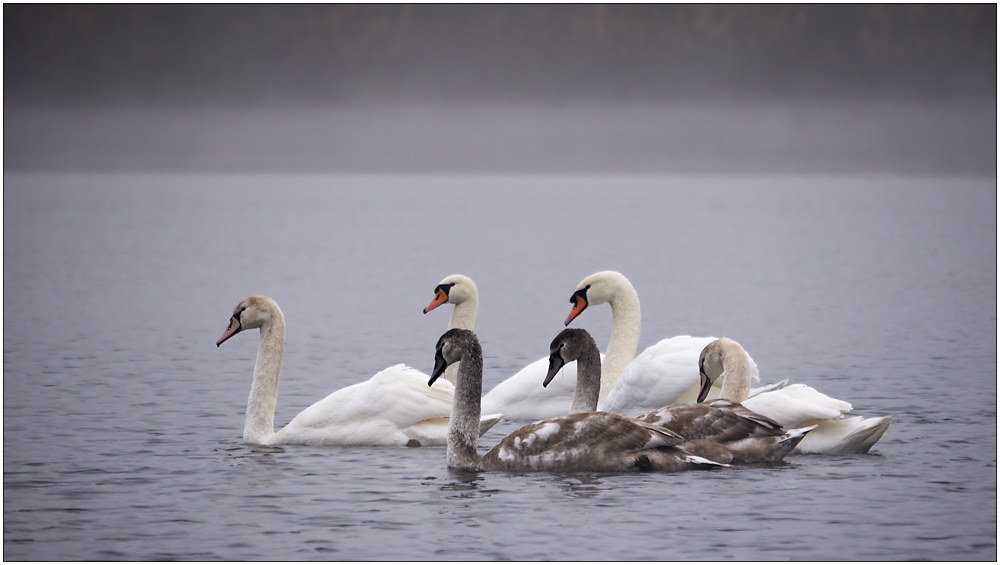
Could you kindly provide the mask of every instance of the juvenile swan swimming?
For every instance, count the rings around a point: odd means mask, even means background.
[[[478,340],[472,331],[456,328],[447,331],[437,342],[434,369],[428,384],[432,385],[444,372],[447,366],[460,361],[447,444],[447,462],[449,467],[485,471],[582,471],[597,472],[650,471],[669,472],[721,464],[691,454],[676,446],[682,439],[665,429],[611,413],[590,412],[557,417],[530,424],[510,434],[483,456],[477,453],[477,428],[481,401],[482,353]]]
[[[892,416],[869,418],[856,417],[844,418],[843,414],[852,409],[851,404],[827,396],[806,385],[798,384],[750,395],[750,384],[756,369],[739,343],[727,338],[721,338],[707,345],[699,357],[701,388],[698,400],[703,400],[713,383],[722,382],[721,399],[740,403],[747,408],[771,419],[785,427],[818,426],[796,447],[796,452],[836,454],[867,453],[888,428]]]
[[[236,307],[226,330],[217,342],[217,346],[244,330],[260,328],[260,342],[246,414],[243,438],[245,443],[261,445],[296,444],[319,445],[443,445],[446,441],[454,388],[447,381],[433,388],[426,387],[427,375],[401,364],[384,369],[369,380],[337,391],[299,413],[288,425],[275,433],[273,425],[284,345],[285,325],[283,314],[275,301],[265,296],[251,296],[240,302]],[[477,420],[476,433],[483,433],[501,419],[498,415]]]

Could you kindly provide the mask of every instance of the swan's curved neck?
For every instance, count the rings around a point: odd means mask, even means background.
[[[476,318],[478,309],[478,297],[474,296],[466,300],[455,305],[452,312],[448,327],[448,329],[459,328],[474,331]],[[457,378],[459,363],[454,363],[447,368],[443,376],[446,380],[455,385]]]
[[[577,359],[577,382],[571,407],[570,414],[597,411],[601,380],[601,362],[599,352],[594,345],[593,349],[586,349]]]
[[[473,297],[455,305],[453,309],[449,323],[448,329],[458,328],[473,331],[475,328],[475,324],[478,308],[478,297]]]
[[[722,363],[724,370],[721,376],[723,382],[719,398],[726,400],[741,403],[748,398],[752,385],[752,373],[748,357],[740,346],[729,345],[722,349]]]
[[[454,468],[476,468],[481,459],[477,452],[480,424],[483,358],[481,348],[478,343],[473,342],[463,356],[460,362],[452,365],[458,365],[458,377],[455,387],[453,405],[450,419],[447,446],[447,456],[448,466]]]
[[[613,326],[609,344],[606,350],[602,371],[600,398],[602,402],[614,387],[626,366],[634,360],[639,342],[641,323],[641,317],[638,297],[633,287],[627,283],[618,285],[609,303],[612,310]]]
[[[244,442],[254,444],[265,444],[274,433],[273,423],[279,384],[285,333],[283,315],[279,314],[260,327],[260,341],[251,389],[247,407],[243,437]]]

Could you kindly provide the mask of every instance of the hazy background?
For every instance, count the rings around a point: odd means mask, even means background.
[[[547,172],[996,174],[996,5],[795,6],[605,5],[566,6],[352,5],[273,6],[4,5],[4,171],[76,171]]]
[[[996,5],[902,6],[362,6],[4,5],[4,557],[11,560],[108,559],[462,559],[585,560],[963,559],[996,560],[996,234]],[[279,426],[324,395],[400,362],[428,371],[449,309],[421,314],[439,280],[458,271],[476,279],[482,300],[475,330],[484,344],[486,389],[545,354],[569,310],[568,297],[582,277],[607,268],[625,273],[642,297],[641,350],[671,335],[726,335],[748,347],[768,383],[790,378],[852,403],[859,416],[893,415],[892,426],[870,455],[790,457],[786,465],[677,475],[569,476],[453,473],[445,468],[443,450],[295,447],[259,453],[240,439],[258,338],[252,334],[215,348],[235,304],[251,293],[271,296],[281,304],[289,329],[276,421]],[[594,308],[574,324],[609,342],[610,308]],[[489,446],[520,423],[507,420],[481,442]]]

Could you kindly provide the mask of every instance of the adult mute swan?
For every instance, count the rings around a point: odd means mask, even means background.
[[[702,467],[714,467],[722,464],[689,453],[677,445],[682,439],[665,429],[611,413],[591,412],[562,416],[529,424],[510,434],[481,457],[477,451],[477,431],[480,414],[483,359],[481,347],[474,333],[466,329],[453,328],[442,335],[436,346],[435,365],[428,384],[433,384],[444,372],[447,366],[459,362],[447,446],[447,462],[449,467],[482,471],[544,471],[567,472],[677,471]]]
[[[285,325],[283,314],[275,301],[265,296],[251,296],[240,302],[235,308],[228,327],[217,342],[217,347],[233,336],[247,329],[260,328],[260,342],[246,414],[243,438],[245,443],[261,445],[295,444],[318,445],[397,445],[402,446],[445,445],[454,389],[447,381],[434,388],[427,388],[427,375],[401,364],[387,368],[366,381],[337,391],[299,413],[287,426],[275,433],[273,425],[284,345]],[[500,420],[501,416],[483,417],[476,431],[482,434]]]
[[[602,271],[589,276],[580,283],[570,299],[573,307],[565,322],[567,326],[589,306],[609,303],[612,310],[612,332],[602,367],[602,377],[598,409],[633,416],[645,413],[676,402],[689,403],[694,401],[699,389],[699,377],[696,363],[703,348],[717,338],[682,336],[665,339],[651,346],[636,357],[641,325],[641,319],[638,295],[626,277],[616,271]]]
[[[543,388],[540,383],[546,374],[548,359],[544,357],[528,365],[506,380],[498,384],[482,398],[482,410],[487,413],[503,413],[508,419],[541,419],[567,414],[571,406],[576,380],[576,363],[568,363],[550,386]],[[434,298],[424,310],[425,314],[444,304],[454,305],[448,328],[474,330],[478,307],[478,290],[474,281],[467,276],[456,274],[444,278],[434,290]],[[449,367],[443,377],[454,385],[458,369],[456,365]]]
[[[738,404],[723,400],[716,400],[708,404],[674,404],[635,419],[664,428],[683,439],[682,447],[694,454],[725,463],[764,463],[781,461],[815,426],[785,430],[777,423]],[[585,329],[565,329],[553,340],[550,347],[550,367],[544,386],[564,363],[574,360],[578,362],[578,378],[572,413],[594,411],[597,405],[601,376],[601,365],[596,343]]]
[[[728,338],[720,338],[707,345],[698,359],[701,385],[698,401],[702,400],[713,383],[722,382],[721,399],[736,402],[787,427],[814,425],[819,426],[796,447],[796,452],[833,454],[866,453],[879,440],[889,425],[891,416],[869,418],[855,417],[845,418],[844,414],[852,409],[851,404],[827,396],[806,385],[795,384],[750,396],[750,383],[757,370],[740,344]]]

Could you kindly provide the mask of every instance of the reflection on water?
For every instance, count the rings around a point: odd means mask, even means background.
[[[14,560],[121,559],[555,560],[996,559],[996,186],[994,178],[633,177],[41,176],[4,176],[4,558]],[[421,315],[436,282],[457,271],[474,277],[482,295],[476,329],[485,350],[485,390],[546,353],[567,312],[567,299],[581,278],[603,268],[623,271],[642,299],[642,349],[672,334],[725,335],[741,341],[761,368],[762,382],[804,382],[852,403],[860,415],[894,414],[893,424],[869,456],[792,456],[781,465],[659,475],[477,473],[447,470],[442,448],[247,447],[240,440],[257,343],[245,338],[223,353],[214,343],[234,304],[252,293],[275,297],[289,327],[275,422],[280,426],[323,396],[402,361],[426,372],[447,319]],[[583,323],[603,349],[610,337],[610,309],[594,308]],[[527,422],[503,421],[480,440],[485,449]]]
[[[585,474],[580,474],[576,475],[560,476],[554,475],[551,478],[559,487],[563,492],[570,496],[581,498],[593,498],[601,492],[602,488],[602,482],[599,477]]]
[[[450,495],[449,498],[468,498],[472,492],[479,491],[479,482],[482,481],[482,473],[474,471],[457,469],[447,469],[447,475],[455,481],[440,485],[441,492],[457,492],[462,494],[454,495]]]

